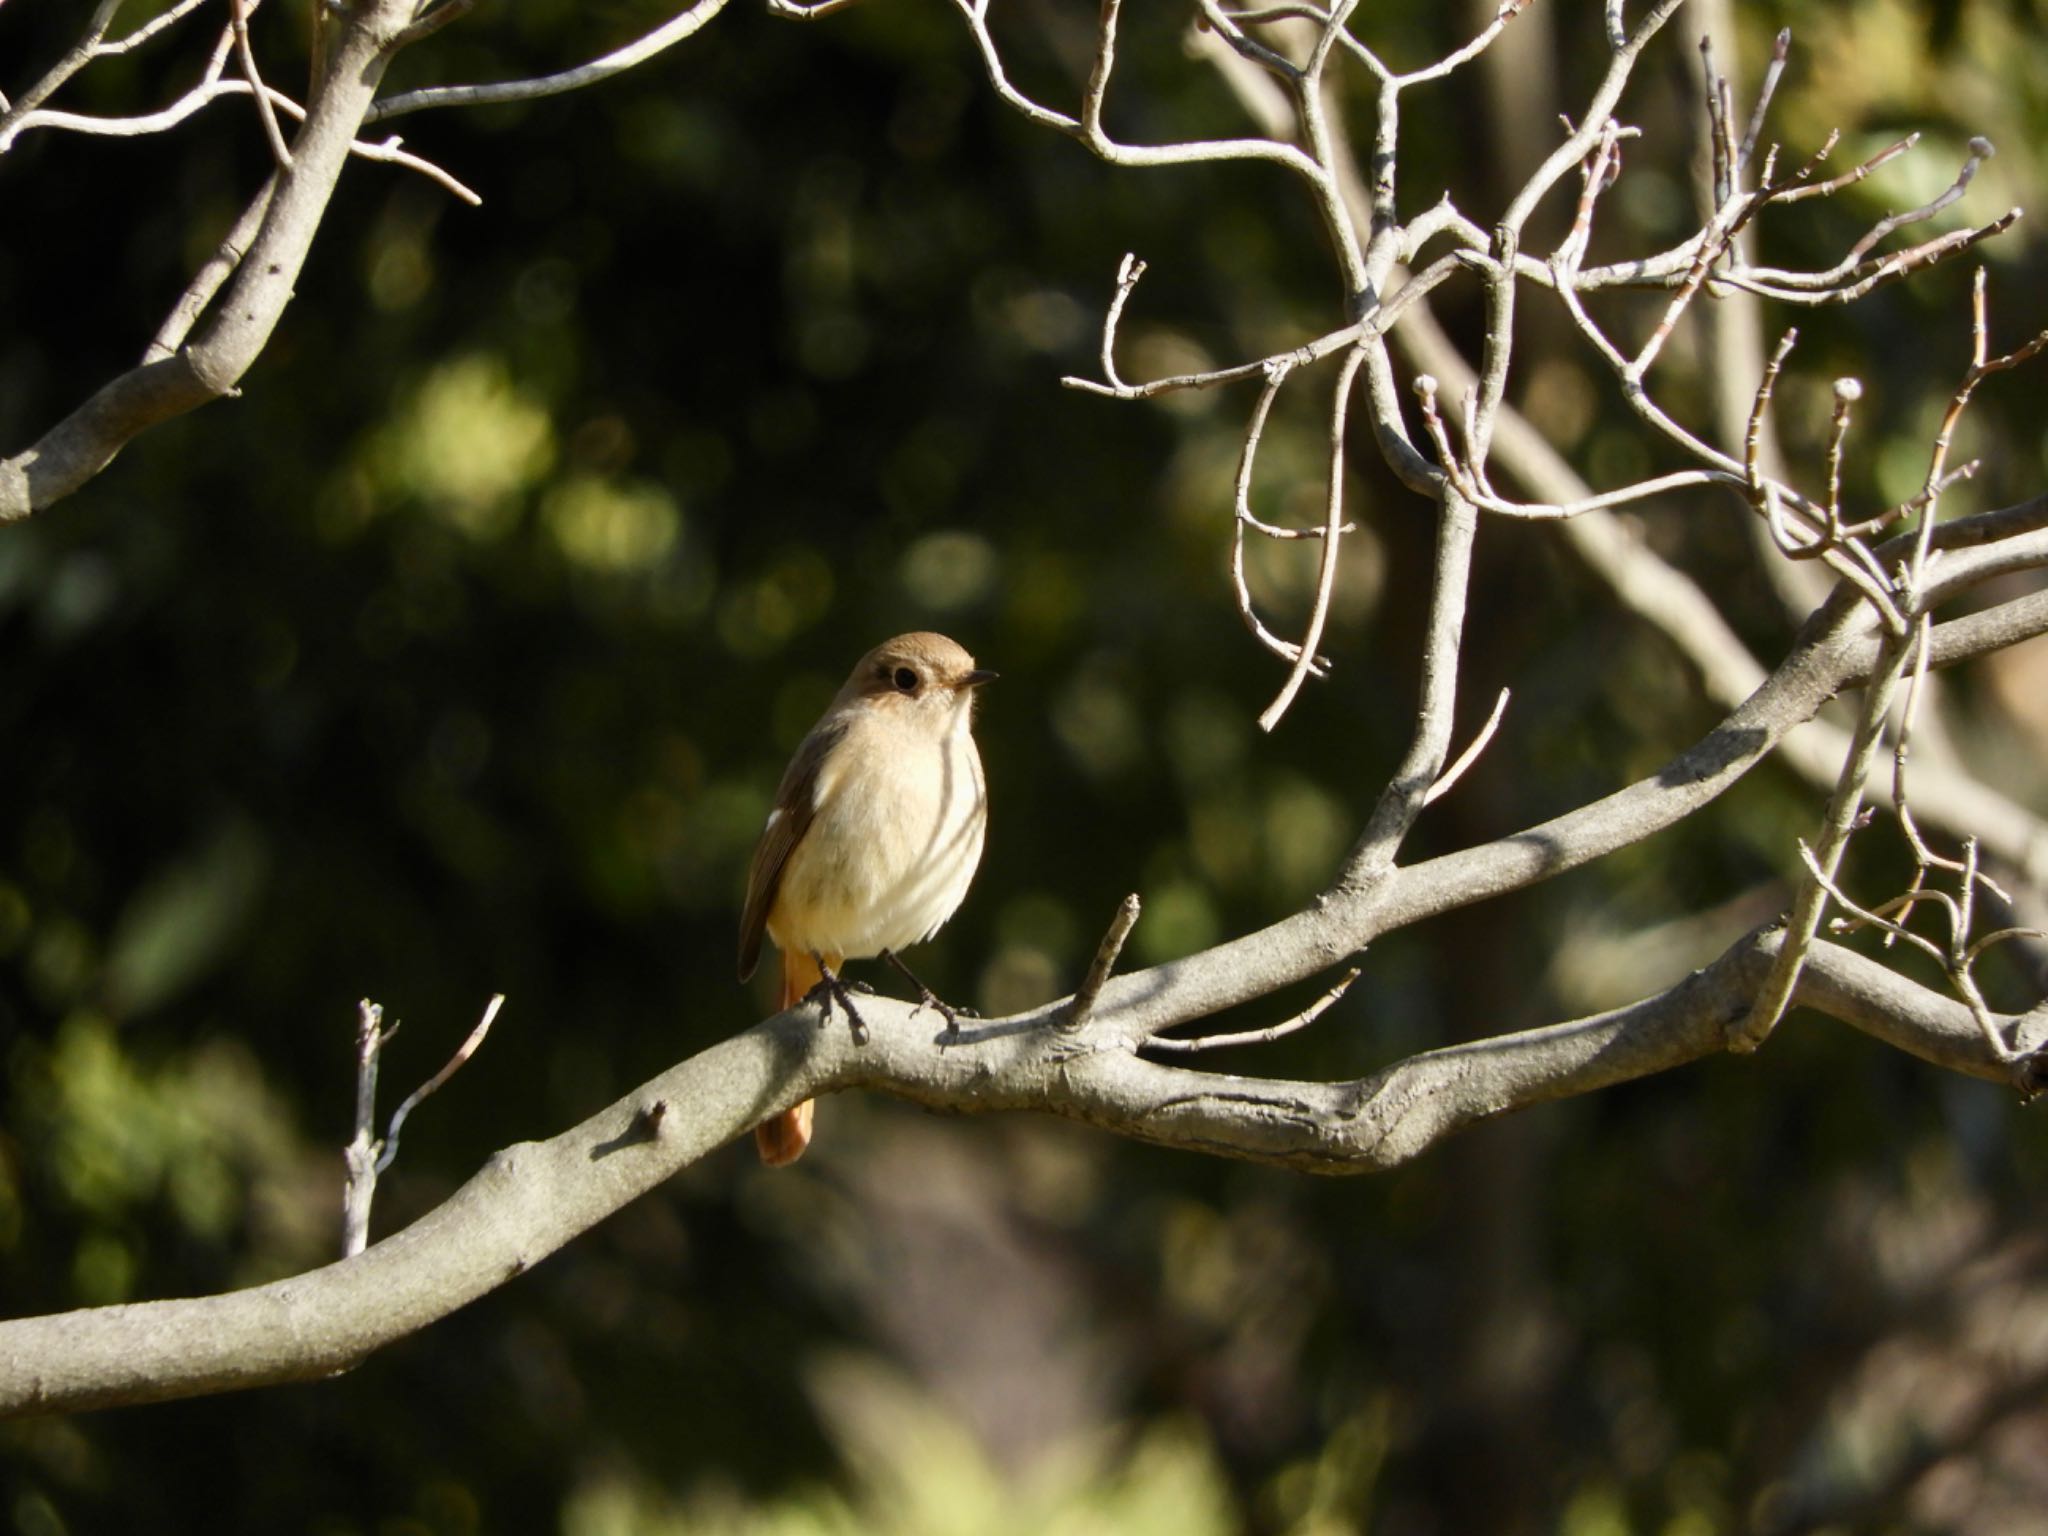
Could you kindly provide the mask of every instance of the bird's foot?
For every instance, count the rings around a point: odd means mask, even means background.
[[[945,1033],[948,1040],[956,1039],[960,1032],[959,1019],[979,1017],[972,1008],[950,1006],[917,977],[894,952],[884,950],[883,957],[900,972],[919,992],[919,1002],[912,1015],[929,1008],[945,1020]]]
[[[806,996],[804,1001],[817,1003],[821,1009],[821,1027],[829,1023],[835,1006],[845,1015],[852,1040],[858,1047],[867,1044],[870,1037],[869,1028],[852,1001],[854,993],[872,994],[873,989],[863,983],[844,980],[832,970],[821,966],[821,978]]]
[[[965,1017],[978,1017],[970,1008],[956,1008],[948,1004],[927,988],[921,990],[918,1008],[913,1013],[928,1007],[939,1014],[945,1022],[945,1035],[948,1042],[958,1038],[960,1031],[960,1018]]]

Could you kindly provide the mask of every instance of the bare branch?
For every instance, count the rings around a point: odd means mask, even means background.
[[[767,9],[770,14],[782,19],[801,21],[813,20],[831,15],[854,4],[858,0],[767,0]]]
[[[396,135],[374,144],[358,139],[351,147],[352,154],[361,159],[400,166],[427,177],[459,200],[473,207],[482,205],[481,195],[436,164],[401,148],[401,139]]]
[[[1947,957],[1941,946],[1884,915],[1883,910],[1866,909],[1841,890],[1830,873],[1824,869],[1807,843],[1802,839],[1798,845],[1800,857],[1810,876],[1830,898],[1850,914],[1849,918],[1832,920],[1830,926],[1833,931],[1846,931],[1854,927],[1867,926],[1876,927],[1892,937],[1909,942],[1929,955],[1938,963],[1945,963]],[[1886,906],[1903,905],[1909,912],[1915,898],[1910,895]],[[1922,893],[1923,896],[1939,897],[1939,893]]]
[[[354,1135],[344,1150],[345,1175],[343,1207],[342,1251],[345,1258],[365,1249],[380,1164],[374,1126],[376,1089],[382,1048],[397,1031],[396,1024],[388,1031],[382,1027],[383,1011],[381,1006],[366,998],[359,1003],[356,1042],[357,1065],[354,1126]]]
[[[1156,1035],[1144,1042],[1142,1049],[1190,1055],[1212,1050],[1267,1043],[1307,1028],[1315,1022],[1344,995],[1363,972],[1352,966],[1336,984],[1301,1012],[1275,1025],[1248,1031],[1182,1038]]]
[[[1119,400],[1140,400],[1188,389],[1206,389],[1269,374],[1273,368],[1284,365],[1289,368],[1305,366],[1357,343],[1361,332],[1357,326],[1348,326],[1286,352],[1227,367],[1194,374],[1175,375],[1137,384],[1106,383],[1071,375],[1062,377],[1062,386]]]
[[[1724,707],[1736,707],[1763,686],[1767,675],[1709,597],[1690,578],[1661,558],[1619,519],[1597,509],[1563,523],[1564,538],[1628,610],[1661,631],[1699,670],[1708,696]],[[2038,815],[1955,768],[1941,768],[1922,772],[1916,792],[1919,813],[1962,835],[1975,831],[2001,860],[2037,883],[2048,882],[2048,825]],[[1593,495],[1591,489],[1536,429],[1510,407],[1503,409],[1496,440],[1503,463],[1521,482],[1553,504],[1567,506]],[[1453,389],[1467,387],[1475,372],[1422,303],[1411,311],[1393,334],[1417,369],[1437,374]],[[2048,494],[2006,509],[1937,525],[1935,546],[1978,549],[2048,525]],[[1790,766],[1815,785],[1832,786],[1849,747],[1847,732],[1813,719],[1786,733],[1779,743]],[[2007,607],[1991,623],[2007,643],[2033,632],[2033,615]],[[1937,629],[1937,652],[1944,634],[1962,635],[1972,621],[1958,620]],[[1896,561],[1908,546],[1894,542],[1878,548],[1880,561]],[[1973,655],[1998,646],[1989,635],[1971,643]]]
[[[1478,759],[1492,739],[1502,720],[1510,697],[1510,688],[1502,687],[1487,720],[1467,748],[1433,783],[1422,798],[1425,806],[1433,803],[1447,793]]]
[[[260,0],[228,0],[237,53],[275,162],[281,170],[289,170],[293,162],[257,66],[249,37],[248,16]]]
[[[1858,261],[1881,240],[1900,227],[1929,219],[1961,198],[1982,162],[1996,154],[1995,148],[1988,138],[1977,136],[1969,140],[1967,157],[1954,182],[1937,197],[1916,208],[1881,220],[1852,247],[1848,258],[1851,263]]]
[[[1269,15],[1247,16],[1224,11],[1216,0],[1196,0],[1204,22],[1241,57],[1291,82],[1299,81],[1303,70],[1284,55],[1248,35],[1239,23],[1243,21],[1277,19]],[[1320,12],[1303,7],[1290,14],[1327,24],[1327,18]]]
[[[208,0],[177,0],[176,4],[138,26],[120,39],[100,43],[95,50],[99,55],[111,57],[125,54],[150,41],[205,4]]]
[[[451,106],[473,106],[539,99],[593,85],[639,65],[692,36],[720,14],[730,0],[697,0],[696,4],[631,43],[580,66],[540,77],[487,84],[428,87],[404,93],[375,104],[362,119],[365,125],[418,111]]]
[[[1244,440],[1235,488],[1231,567],[1234,593],[1240,615],[1254,637],[1271,652],[1290,662],[1299,658],[1300,647],[1272,633],[1257,616],[1245,570],[1244,549],[1246,528],[1252,528],[1269,538],[1284,539],[1326,536],[1327,527],[1299,529],[1275,527],[1260,520],[1250,510],[1250,495],[1257,451],[1270,409],[1293,366],[1290,362],[1278,363],[1268,370],[1267,382],[1256,403]],[[1315,676],[1327,676],[1329,661],[1325,656],[1312,657],[1311,670]],[[1352,525],[1346,523],[1339,532],[1348,531]]]
[[[1441,79],[1477,58],[1490,47],[1507,25],[1526,10],[1532,0],[1502,0],[1492,20],[1466,44],[1432,64],[1406,73],[1390,77],[1390,83],[1398,89]]]
[[[1902,631],[1888,622],[1876,680],[1867,690],[1856,734],[1788,924],[1788,939],[1750,1015],[1730,1038],[1733,1049],[1752,1050],[1766,1038],[1783,1012],[1827,897],[1834,890],[1840,856],[1858,816],[1866,778],[1897,686],[1910,662],[1913,668],[1906,715],[1895,754],[1894,798],[1907,839],[1916,857],[1915,893],[1929,868],[1946,867],[1920,839],[1906,799],[1904,767],[1914,708],[1931,646],[1927,583],[1935,526],[1936,487],[1943,477],[1951,438],[1977,384],[1992,373],[2017,366],[2048,345],[2048,331],[2008,354],[1989,358],[1986,277],[1981,267],[1973,284],[1971,364],[1946,409],[1934,442],[1918,530],[1896,583],[1905,611],[1913,616],[1912,628]],[[1960,904],[1952,925],[1950,977],[1982,1022],[1983,1008],[1962,953],[1967,942],[1976,881],[1976,844],[1965,843]],[[1994,1047],[2004,1054],[1995,1033],[1988,1033]]]
[[[245,80],[214,80],[196,88],[159,112],[124,118],[109,118],[59,112],[31,113],[16,124],[11,132],[19,133],[37,129],[61,129],[96,137],[142,137],[175,127],[206,106],[228,97],[254,93]],[[377,144],[358,139],[351,144],[351,152],[356,158],[401,166],[423,175],[471,206],[481,205],[481,196],[444,169],[419,156],[400,148],[401,138],[393,134]],[[303,122],[307,109],[274,87],[265,87],[262,93],[265,106]]]
[[[1114,293],[1105,314],[1100,355],[1104,379],[1112,391],[1120,394],[1128,390],[1116,369],[1114,357],[1116,333],[1124,309],[1136,285],[1146,271],[1146,264],[1133,253],[1126,253],[1120,264]]]
[[[1744,167],[1752,160],[1768,110],[1787,63],[1791,41],[1791,29],[1787,27],[1781,29],[1775,37],[1772,53],[1760,86],[1757,99],[1736,156],[1737,169]]]
[[[1124,897],[1102,940],[1085,976],[1061,1022],[1067,1029],[1080,1029],[1088,1022],[1103,987],[1108,980],[1125,944],[1141,913],[1141,900],[1135,892]]]
[[[399,1025],[382,1028],[383,1008],[366,998],[359,1003],[354,1134],[344,1151],[346,1174],[344,1185],[342,1251],[347,1258],[365,1250],[378,1179],[396,1159],[402,1125],[415,1107],[447,1082],[480,1047],[504,1001],[503,994],[493,995],[479,1022],[443,1067],[403,1101],[392,1116],[381,1141],[374,1135],[375,1103],[382,1049],[397,1034]]]
[[[394,1112],[388,1125],[376,1168],[381,1174],[397,1156],[402,1126],[415,1108],[445,1084],[479,1049],[506,1001],[503,993],[492,995],[478,1022],[445,1064],[430,1078],[405,1099]]]
[[[1566,503],[1522,502],[1491,494],[1475,492],[1470,499],[1484,511],[1521,520],[1542,521],[1568,520],[1663,496],[1677,490],[1715,485],[1739,486],[1740,478],[1722,471],[1701,469],[1674,471],[1599,494],[1590,494]]]
[[[1723,1021],[1754,988],[1776,941],[1754,934],[1670,989],[1606,1014],[1418,1054],[1364,1079],[1333,1084],[1223,1076],[1141,1058],[1127,1018],[1102,1015],[1084,1037],[1046,1026],[1066,1005],[962,1031],[964,1039],[940,1052],[908,1003],[878,998],[864,1004],[874,1035],[865,1048],[796,1009],[699,1053],[555,1138],[504,1148],[439,1208],[360,1254],[306,1274],[216,1297],[134,1303],[0,1323],[0,1417],[154,1401],[328,1375],[459,1309],[525,1271],[625,1204],[802,1097],[866,1087],[958,1112],[1038,1108],[1157,1144],[1329,1174],[1381,1172],[1408,1162],[1466,1125],[1676,1067],[1719,1051]],[[1804,971],[1798,1001],[1936,1065],[1998,1081],[2005,1077],[1968,1010],[1836,945],[1817,944]],[[1148,972],[1120,983],[1117,995],[1159,994],[1166,973]],[[1169,979],[1163,990],[1185,1005],[1190,988]]]
[[[1071,1001],[955,1032],[942,1052],[905,1006],[876,999],[861,1040],[788,1013],[682,1064],[561,1137],[505,1150],[446,1205],[402,1234],[316,1274],[231,1296],[0,1325],[0,1413],[160,1397],[316,1374],[347,1363],[504,1282],[637,1194],[770,1114],[816,1094],[868,1086],[947,1110],[1046,1109],[1150,1142],[1322,1173],[1395,1167],[1469,1123],[1759,1042],[1791,1003],[1809,1004],[1945,1068],[2034,1086],[2032,1047],[1987,1005],[1970,967],[1987,946],[2030,930],[1971,937],[1982,874],[1975,839],[1947,860],[1918,834],[1905,761],[1925,672],[2048,631],[2048,594],[2037,593],[1937,625],[1933,605],[2003,571],[2048,565],[2048,500],[1943,526],[1937,519],[1953,432],[1977,382],[2048,347],[2048,334],[1993,360],[1979,273],[1971,366],[1940,427],[1922,494],[1882,517],[1844,521],[1840,469],[1854,395],[1838,385],[1821,501],[1799,493],[1763,445],[1790,332],[1748,400],[1740,460],[1713,448],[1651,398],[1644,379],[1691,303],[1737,290],[1834,303],[1965,248],[2008,220],[1869,259],[1878,240],[1959,198],[1980,155],[1935,203],[1883,222],[1829,274],[1747,268],[1738,236],[1763,207],[1851,184],[1903,146],[1816,186],[1820,156],[1779,184],[1771,146],[1753,192],[1743,190],[1786,51],[1784,33],[1739,141],[1732,89],[1705,61],[1717,203],[1696,238],[1638,263],[1581,272],[1598,200],[1617,172],[1626,129],[1610,115],[1637,55],[1679,2],[1660,0],[1630,34],[1620,3],[1607,8],[1614,59],[1588,111],[1487,235],[1444,201],[1402,230],[1394,194],[1399,92],[1477,57],[1522,6],[1506,3],[1478,37],[1430,67],[1397,76],[1348,31],[1351,0],[1235,12],[1198,0],[1224,52],[1278,76],[1292,94],[1297,135],[1133,147],[1104,127],[1121,0],[1103,0],[1089,78],[1073,118],[1030,101],[1012,86],[988,30],[988,0],[956,0],[1000,96],[1118,166],[1261,159],[1294,171],[1327,224],[1346,285],[1346,326],[1300,348],[1245,364],[1134,385],[1116,372],[1115,335],[1144,264],[1126,256],[1102,327],[1102,379],[1067,385],[1124,400],[1263,376],[1238,463],[1232,534],[1233,579],[1247,627],[1291,669],[1260,725],[1271,730],[1310,675],[1319,675],[1342,538],[1350,398],[1362,367],[1373,432],[1389,465],[1439,513],[1437,548],[1412,739],[1335,883],[1312,904],[1263,930],[1144,972],[1112,975],[1140,907],[1127,897]],[[1311,1083],[1224,1077],[1145,1058],[1273,1041],[1321,1018],[1361,973],[1356,967],[1305,1011],[1275,1026],[1186,1039],[1159,1034],[1328,971],[1390,929],[1548,879],[1684,820],[1781,747],[1812,777],[1816,754],[1796,743],[1831,743],[1833,796],[1787,931],[1745,936],[1710,967],[1626,1009],[1419,1055],[1355,1082]],[[1411,866],[1396,861],[1409,830],[1493,740],[1509,695],[1448,769],[1472,553],[1479,511],[1557,519],[1618,593],[1696,659],[1728,718],[1656,773],[1537,827]],[[704,0],[615,55],[537,80],[416,92],[373,107],[377,70],[393,50],[464,13],[470,1],[361,0],[289,157],[271,111],[299,111],[259,82],[245,18],[254,0],[229,0],[245,82],[219,78],[224,51],[175,111],[248,89],[264,113],[281,169],[181,297],[146,358],[28,452],[0,466],[0,517],[21,515],[95,471],[138,429],[233,387],[274,326],[343,159],[352,151],[429,168],[398,149],[351,142],[362,121],[438,105],[531,99],[601,80],[691,35],[724,6]],[[1605,509],[1717,483],[1742,493],[1782,549],[1833,569],[1841,582],[1767,676],[1690,583],[1646,550]],[[1619,379],[1632,410],[1697,463],[1598,495],[1544,455],[1506,400],[1519,283],[1546,283]],[[1282,528],[1252,515],[1253,469],[1271,408],[1292,369],[1344,351],[1329,410],[1325,516],[1320,528]],[[1920,870],[1906,894],[1868,909],[1841,890],[1840,865],[1900,681],[1908,683],[1890,790]],[[1416,381],[1435,466],[1411,442],[1384,334],[1428,334],[1430,289],[1465,273],[1483,283],[1487,328],[1481,369],[1438,365]],[[394,1113],[380,1150],[372,1129],[382,1013],[366,1001],[358,1014],[357,1133],[348,1150],[352,1253],[367,1237],[370,1195],[411,1110],[471,1057],[503,1002],[496,998],[456,1055]],[[1314,598],[1299,645],[1271,634],[1253,611],[1242,555],[1246,536],[1322,539]],[[1817,937],[1827,901],[1940,959],[1961,1001],[1941,997]],[[1339,48],[1358,56],[1379,85],[1371,185],[1359,177],[1324,75]],[[1587,312],[1582,295],[1607,284],[1667,292],[1662,318],[1631,359]],[[1584,177],[1572,229],[1548,263],[1518,249],[1533,208],[1576,166]],[[2024,811],[1986,840],[2048,870],[2048,836]],[[1299,64],[1242,28],[1286,15],[1316,29]],[[1810,723],[1825,701],[1857,685],[1866,691],[1854,738]],[[1934,783],[1953,823],[1986,811],[1961,774]],[[1502,464],[1545,502],[1517,503],[1493,490],[1488,461],[1497,446]],[[1462,247],[1413,277],[1395,267],[1438,233]],[[1438,373],[1464,407],[1462,456],[1437,405]],[[768,0],[773,15],[815,18],[848,0]],[[26,125],[65,126],[32,108],[0,119],[0,147]],[[1918,525],[1873,551],[1864,537],[1913,512]],[[1960,874],[1960,895],[1932,888],[1930,869]],[[1908,928],[1947,917],[1945,945]],[[119,0],[95,12],[97,48]]]
[[[1488,456],[1493,429],[1504,395],[1513,327],[1514,273],[1522,229],[1537,205],[1571,168],[1581,163],[1598,142],[1641,51],[1677,10],[1683,0],[1656,0],[1633,33],[1616,46],[1608,70],[1586,106],[1580,125],[1543,163],[1516,194],[1493,231],[1492,256],[1502,269],[1487,284],[1486,350],[1479,372],[1479,396],[1473,440],[1466,447],[1474,466],[1483,466]]]
[[[1416,723],[1408,750],[1381,794],[1363,833],[1346,858],[1338,887],[1370,891],[1389,876],[1400,846],[1428,802],[1430,789],[1442,778],[1453,730],[1458,676],[1473,547],[1476,539],[1477,513],[1470,502],[1447,486],[1440,507],[1435,571],[1420,667],[1421,681]]]
[[[13,103],[0,108],[0,152],[11,146],[19,120],[31,113],[73,76],[100,55],[102,40],[125,0],[100,0],[88,22],[86,32],[55,65]]]
[[[8,150],[19,136],[36,129],[52,129],[102,137],[142,137],[174,128],[205,107],[225,97],[252,93],[247,81],[212,79],[204,82],[165,107],[154,112],[124,117],[106,117],[52,110],[39,110],[22,113],[0,129],[0,154]]]
[[[1917,146],[1921,135],[1916,131],[1878,151],[1849,171],[1826,181],[1790,188],[1776,194],[1774,201],[1788,204],[1809,198],[1829,196],[1861,181],[1886,163]],[[1831,151],[1836,141],[1836,135],[1831,135],[1819,154],[1824,157]]]
[[[1259,717],[1260,729],[1270,732],[1276,727],[1316,663],[1318,648],[1327,619],[1334,586],[1344,519],[1345,430],[1352,387],[1364,358],[1364,347],[1356,347],[1347,355],[1334,388],[1330,417],[1326,512],[1317,585],[1307,626],[1287,678],[1276,696]]]
[[[1862,396],[1862,385],[1857,379],[1845,377],[1835,380],[1832,391],[1834,402],[1829,441],[1826,454],[1827,512],[1831,536],[1841,536],[1841,471],[1842,455],[1854,405]]]
[[[343,165],[355,147],[355,133],[382,79],[390,41],[411,19],[409,0],[362,0],[339,30],[332,65],[323,75],[295,144],[293,169],[270,198],[246,258],[235,265],[226,293],[201,333],[169,357],[156,358],[116,377],[28,448],[0,461],[0,524],[24,516],[65,496],[96,474],[138,433],[231,392],[262,350],[282,315]]]
[[[391,48],[394,52],[428,39],[453,22],[464,17],[474,8],[475,0],[443,0],[431,10],[426,10],[392,42]]]

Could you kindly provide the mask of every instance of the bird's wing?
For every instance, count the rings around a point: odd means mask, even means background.
[[[826,758],[846,733],[847,722],[828,716],[807,735],[786,769],[751,864],[741,924],[738,963],[739,980],[746,981],[756,968],[769,914],[773,907],[787,860],[810,826],[815,814],[820,776]]]

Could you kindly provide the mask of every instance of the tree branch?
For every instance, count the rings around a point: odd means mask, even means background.
[[[231,1296],[136,1304],[0,1325],[0,1413],[79,1409],[314,1377],[341,1368],[495,1288],[654,1184],[771,1114],[815,1094],[866,1086],[951,1110],[1043,1109],[1160,1144],[1331,1173],[1391,1168],[1475,1120],[1664,1069],[1722,1049],[1774,956],[1777,937],[1751,935],[1710,968],[1647,1001],[1594,1018],[1423,1054],[1354,1083],[1312,1084],[1214,1075],[1139,1059],[1136,1052],[1152,1035],[1313,975],[1390,929],[1550,877],[1674,823],[1727,788],[1833,693],[1859,682],[1877,662],[1878,644],[1848,606],[1817,618],[1780,669],[1717,729],[1658,773],[1561,818],[1479,847],[1398,869],[1368,888],[1339,886],[1291,918],[1194,956],[1108,981],[1086,1028],[1057,1029],[1065,1004],[963,1030],[943,1052],[910,1005],[876,998],[865,1006],[873,1043],[863,1050],[801,1008],[703,1052],[552,1141],[507,1148],[437,1211],[350,1261]],[[2004,1076],[1969,1008],[1824,941],[1809,951],[1795,997],[1932,1063],[1982,1077]],[[1930,663],[1948,665],[2048,630],[2048,594],[2035,594],[1932,629]]]
[[[1219,1075],[1144,1059],[1129,1047],[1130,1027],[1106,1008],[1082,1031],[1059,1029],[1065,1001],[1024,1016],[968,1026],[942,1051],[914,1004],[876,997],[862,1004],[872,1035],[863,1047],[800,1007],[701,1052],[552,1139],[504,1148],[440,1207],[359,1255],[294,1278],[219,1296],[135,1303],[0,1323],[0,1417],[147,1402],[326,1376],[443,1317],[516,1277],[619,1208],[782,1109],[816,1094],[866,1087],[953,1112],[1041,1109],[1159,1145],[1330,1174],[1380,1172],[1400,1165],[1471,1123],[1678,1066],[1722,1050],[1725,1028],[1742,1014],[1776,946],[1775,935],[1749,934],[1706,969],[1641,1002],[1590,1018],[1422,1053],[1353,1082],[1318,1083]],[[1807,959],[1798,1000],[1925,1060],[1972,1076],[2002,1076],[1967,1008],[1834,944],[1818,943]]]
[[[1561,535],[1592,571],[1608,584],[1620,603],[1659,630],[1698,670],[1707,696],[1724,707],[1733,707],[1761,687],[1767,674],[1713,602],[1691,578],[1658,555],[1619,516],[1595,510],[1564,521]],[[2048,881],[2048,822],[1958,767],[1922,767],[1915,786],[1917,814],[1958,836],[1978,834],[1987,850],[2038,885]],[[1593,496],[1592,489],[1528,421],[1510,406],[1503,406],[1496,428],[1495,457],[1518,482],[1547,502],[1562,505]],[[1439,376],[1445,391],[1458,394],[1474,385],[1476,373],[1439,325],[1427,303],[1410,308],[1392,334],[1413,367]],[[1827,721],[1807,720],[1781,741],[1784,758],[1808,783],[1832,787],[1849,744],[1849,733]],[[1937,545],[1958,548],[1997,544],[2048,523],[2048,494],[2010,508],[1939,526]],[[1904,547],[1886,544],[1876,551],[1882,560],[1896,560]],[[1888,787],[1873,785],[1875,799],[1888,805]],[[1935,571],[1946,578],[1946,562]]]
[[[397,95],[372,107],[363,119],[368,124],[431,108],[494,104],[538,99],[594,85],[638,65],[694,35],[718,15],[730,0],[698,0],[698,3],[629,44],[590,62],[545,76],[485,84],[429,87]],[[435,30],[469,8],[469,0],[445,5],[422,20],[421,26],[431,22]],[[417,34],[402,41],[416,40]]]
[[[408,0],[364,0],[342,26],[332,59],[291,147],[292,164],[277,171],[276,185],[246,257],[239,264],[210,322],[192,342],[169,356],[154,358],[112,379],[29,448],[0,461],[0,524],[24,517],[68,495],[100,471],[140,432],[231,393],[264,348],[284,311],[343,166],[388,64],[392,42],[412,20]]]

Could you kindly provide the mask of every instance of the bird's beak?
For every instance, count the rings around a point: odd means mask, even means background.
[[[966,674],[957,686],[964,688],[977,688],[998,678],[999,674],[991,669],[975,669]]]

